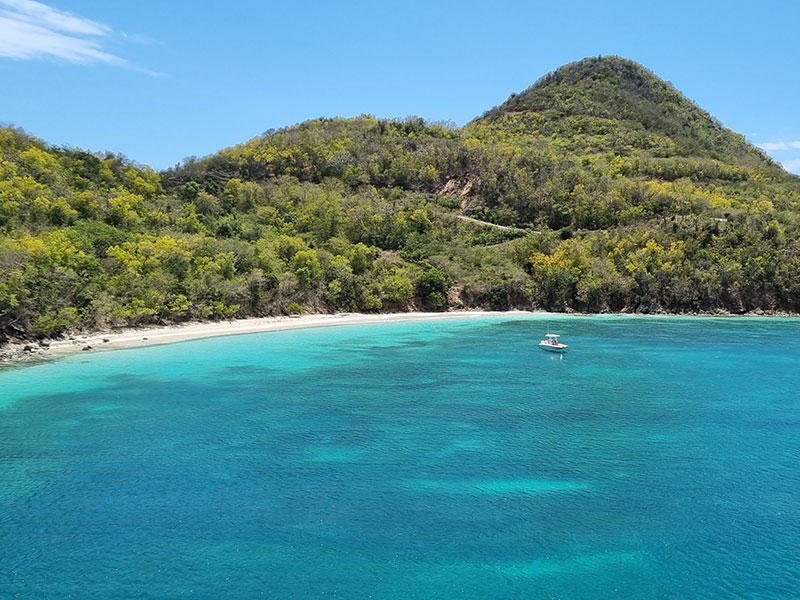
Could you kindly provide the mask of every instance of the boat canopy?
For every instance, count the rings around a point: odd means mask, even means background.
[[[548,333],[547,332],[546,337],[551,338],[556,338],[560,337],[559,334],[552,334]]]

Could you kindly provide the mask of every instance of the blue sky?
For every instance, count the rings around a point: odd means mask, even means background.
[[[103,0],[0,0],[0,122],[16,125],[51,143],[120,153],[161,170],[191,155],[203,156],[275,128],[322,116],[354,116],[367,113],[382,117],[419,116],[463,124],[562,65],[587,56],[618,54],[638,61],[674,85],[728,127],[742,133],[791,170],[800,174],[800,130],[797,25],[800,21],[800,3],[763,1],[581,2],[443,2],[252,2],[229,0],[224,3],[182,0],[119,2]]]

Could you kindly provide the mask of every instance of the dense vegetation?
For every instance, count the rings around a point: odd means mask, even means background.
[[[473,307],[597,311],[800,311],[800,181],[642,67],[619,57],[588,59],[563,67],[461,129],[411,118],[392,122],[369,117],[315,120],[265,135],[201,160],[193,159],[160,174],[114,155],[51,147],[13,128],[0,129],[0,338],[48,336],[75,329],[314,311],[373,311]],[[507,228],[467,221],[464,215]]]

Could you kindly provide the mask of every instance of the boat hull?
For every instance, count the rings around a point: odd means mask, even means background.
[[[540,343],[539,348],[548,352],[565,352],[568,346],[569,345],[563,344],[558,344],[556,345],[544,343]]]

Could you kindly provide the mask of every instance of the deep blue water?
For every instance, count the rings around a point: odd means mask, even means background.
[[[800,319],[546,317],[571,349],[562,359],[535,348],[546,328],[545,317],[505,317],[375,324],[275,332],[71,357],[51,363],[0,371],[0,597],[5,598],[585,598],[780,599],[800,597]]]

